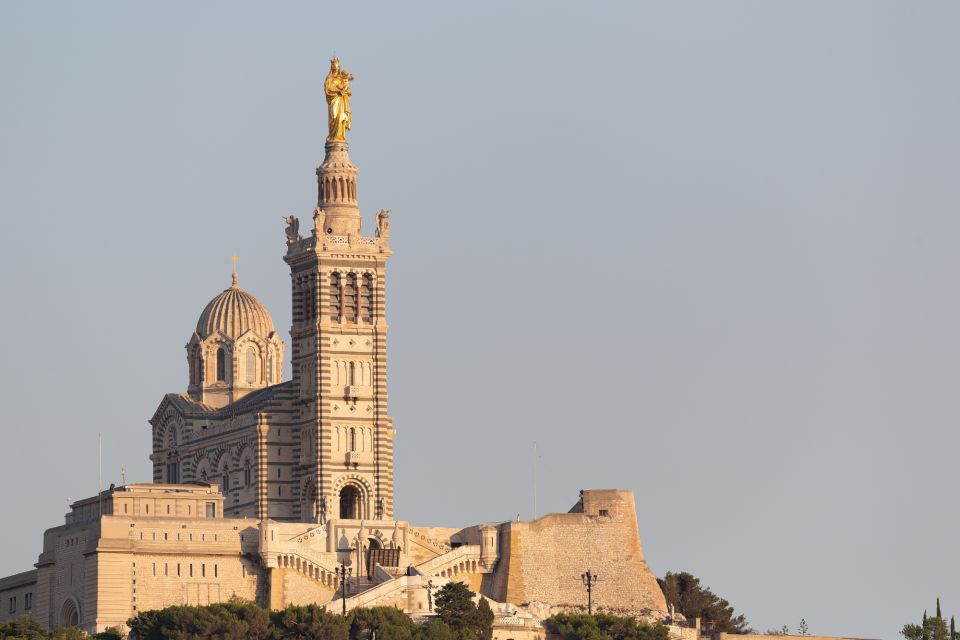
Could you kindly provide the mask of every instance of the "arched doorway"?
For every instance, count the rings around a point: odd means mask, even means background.
[[[362,519],[362,514],[361,506],[362,504],[362,495],[358,487],[351,485],[346,485],[340,492],[339,500],[340,504],[340,519]]]
[[[80,615],[78,606],[76,601],[71,597],[66,600],[61,608],[60,621],[60,626],[67,627],[78,627],[80,623]]]
[[[384,565],[383,546],[379,539],[375,537],[369,537],[366,543],[367,550],[366,557],[366,575],[371,578],[374,566],[378,563]]]

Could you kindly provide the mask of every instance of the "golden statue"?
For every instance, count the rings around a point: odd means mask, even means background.
[[[330,70],[324,82],[325,95],[328,106],[328,141],[345,141],[345,132],[351,128],[352,115],[350,108],[350,98],[351,94],[349,83],[355,77],[345,70],[341,70],[339,58],[331,59]]]

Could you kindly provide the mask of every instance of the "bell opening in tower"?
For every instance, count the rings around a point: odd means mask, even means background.
[[[358,489],[352,485],[348,485],[341,490],[340,495],[340,519],[361,519],[360,509],[361,503],[361,495]]]

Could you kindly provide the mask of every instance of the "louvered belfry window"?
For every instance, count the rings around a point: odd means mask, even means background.
[[[371,323],[373,316],[373,279],[371,274],[363,274],[360,295],[360,306],[361,318],[364,323]]]
[[[225,351],[222,347],[217,350],[217,381],[221,382],[226,380],[226,356]]]
[[[258,367],[259,363],[255,347],[249,345],[246,350],[245,365],[245,379],[247,384],[253,384],[257,382]]]
[[[352,273],[347,276],[346,284],[344,288],[344,317],[347,322],[356,322],[357,318],[357,278],[356,274]]]
[[[340,274],[334,272],[330,277],[330,319],[335,322],[340,322],[342,311],[342,303],[341,280]]]

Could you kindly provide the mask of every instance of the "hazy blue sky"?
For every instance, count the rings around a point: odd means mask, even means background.
[[[186,390],[185,344],[205,303],[230,283],[230,254],[240,253],[240,284],[266,303],[285,339],[291,322],[281,213],[309,218],[316,195],[314,168],[322,161],[325,113],[321,81],[334,51],[355,75],[351,144],[368,231],[376,208],[393,208],[388,301],[391,410],[396,422],[396,489],[398,518],[455,525],[531,515],[531,447],[540,445],[540,512],[567,510],[582,487],[634,488],[645,552],[655,573],[689,569],[733,603],[759,631],[806,619],[812,632],[892,638],[941,596],[946,613],[960,613],[960,556],[956,544],[960,399],[960,237],[960,82],[960,4],[949,2],[757,2],[567,3],[185,3],[4,2],[0,7],[0,331],[5,343],[0,379],[3,427],[0,467],[6,525],[0,528],[0,575],[30,568],[41,549],[42,530],[60,524],[68,501],[96,492],[96,433],[103,432],[105,479],[150,480],[148,419],[165,393]]]

